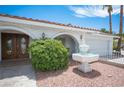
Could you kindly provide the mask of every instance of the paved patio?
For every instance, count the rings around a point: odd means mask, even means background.
[[[35,73],[33,69],[32,68],[31,64],[26,64],[24,65],[9,66],[1,66],[0,69],[0,87],[35,87],[36,85]]]
[[[100,62],[93,63],[91,64],[93,69],[93,71],[89,73],[85,74],[81,72],[77,69],[78,63],[74,63],[74,62],[70,64],[69,68],[65,70],[46,72],[38,72],[36,73],[37,85],[41,87],[117,87],[124,86],[124,68],[117,67],[112,65],[105,64]]]

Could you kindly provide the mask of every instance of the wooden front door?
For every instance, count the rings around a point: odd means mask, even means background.
[[[2,33],[2,59],[4,60],[9,59],[13,59],[28,58],[29,56],[27,50],[29,42],[29,37],[27,35],[21,34],[14,34],[6,33]]]

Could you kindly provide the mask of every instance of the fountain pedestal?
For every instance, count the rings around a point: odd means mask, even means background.
[[[92,71],[91,67],[89,63],[82,63],[82,64],[78,66],[78,68],[79,70],[85,72],[83,73],[91,72]]]

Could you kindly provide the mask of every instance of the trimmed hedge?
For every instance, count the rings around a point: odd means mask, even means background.
[[[29,49],[28,49],[31,54],[32,58],[31,59],[33,67],[38,70],[46,71],[55,70],[64,69],[68,67],[68,53],[69,55],[68,51],[63,45],[61,41],[50,39],[46,39],[44,40],[36,40],[32,41],[29,47]]]

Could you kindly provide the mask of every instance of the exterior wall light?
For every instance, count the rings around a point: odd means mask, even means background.
[[[45,39],[45,33],[43,31],[42,35],[42,39]]]

